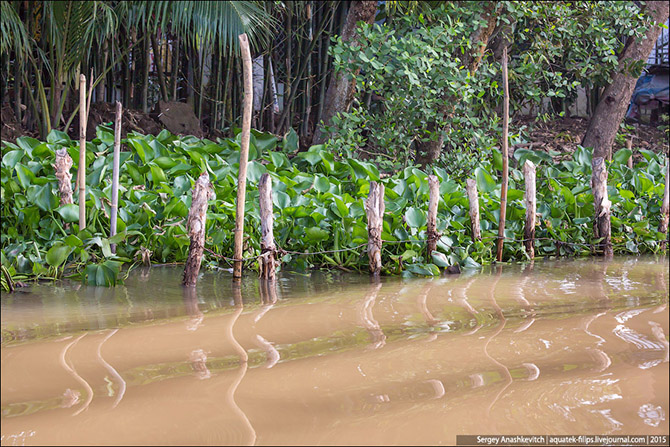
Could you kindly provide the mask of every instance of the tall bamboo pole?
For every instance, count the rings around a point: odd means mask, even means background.
[[[238,187],[236,205],[236,217],[234,241],[234,265],[233,278],[241,278],[242,266],[243,236],[246,183],[248,156],[253,99],[252,63],[248,39],[246,33],[238,36],[240,43],[243,62],[244,82],[244,92],[243,117],[238,182]]]
[[[86,76],[81,73],[79,86],[80,94],[80,109],[79,113],[80,117],[80,148],[78,174],[79,194],[79,230],[84,229],[86,225],[85,196],[86,194],[86,136],[87,116],[86,85]]]
[[[503,167],[500,206],[500,215],[498,236],[497,261],[501,263],[503,248],[507,198],[508,176],[508,166],[509,162],[508,153],[508,137],[509,115],[509,97],[508,84],[507,61],[507,47],[503,49],[502,69],[503,87],[504,92],[503,105],[502,154]]]
[[[112,237],[116,234],[117,228],[118,195],[119,177],[120,148],[121,132],[122,106],[117,100],[116,105],[115,127],[114,142],[113,163],[112,184],[112,199],[110,217],[110,237]],[[116,244],[111,244],[111,249],[112,253],[116,253]]]

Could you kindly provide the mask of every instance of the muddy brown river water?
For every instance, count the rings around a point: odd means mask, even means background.
[[[431,279],[382,278],[378,284],[363,276],[336,273],[282,274],[274,287],[249,276],[235,287],[228,272],[204,272],[196,290],[181,289],[181,267],[162,267],[132,271],[124,286],[108,289],[69,284],[41,284],[2,296],[1,389],[1,445],[353,445],[377,444],[454,445],[458,434],[623,434],[668,435],[669,374],[668,257],[549,261],[492,267]]]

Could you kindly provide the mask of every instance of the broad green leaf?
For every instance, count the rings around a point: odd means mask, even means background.
[[[72,247],[63,244],[58,242],[48,250],[45,258],[48,264],[53,267],[57,267],[61,265],[67,258],[72,251]]]
[[[305,234],[308,240],[313,243],[318,243],[327,239],[329,235],[327,231],[322,229],[318,227],[311,227],[306,229]]]
[[[627,163],[628,159],[632,156],[632,152],[630,149],[624,148],[625,149],[621,149],[614,154],[613,159],[616,163],[623,164]]]
[[[318,192],[323,193],[328,192],[330,188],[330,183],[326,177],[324,176],[318,176],[314,184],[314,187]]]
[[[298,150],[299,141],[298,136],[294,129],[292,127],[284,138],[283,141],[283,152],[288,153],[294,152]]]
[[[476,181],[479,192],[489,193],[496,189],[497,185],[496,182],[486,169],[478,166],[475,170]]]
[[[423,211],[414,207],[409,207],[405,214],[405,219],[408,225],[412,228],[420,228],[426,225],[427,221],[425,215]]]
[[[66,204],[61,206],[56,210],[60,215],[66,222],[78,222],[79,218],[79,206],[75,204]]]

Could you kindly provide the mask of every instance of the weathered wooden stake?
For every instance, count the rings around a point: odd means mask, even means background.
[[[80,93],[80,109],[79,113],[80,119],[80,148],[78,174],[79,196],[79,230],[84,229],[86,225],[86,213],[85,209],[86,193],[86,135],[87,117],[88,111],[86,105],[86,78],[84,74],[80,74],[80,81],[79,89]]]
[[[275,256],[276,250],[273,233],[273,213],[272,190],[272,180],[268,173],[264,173],[261,177],[258,185],[260,206],[261,228],[261,245],[260,268],[260,277],[269,280],[274,280],[277,263]]]
[[[532,260],[534,257],[534,244],[535,230],[536,208],[536,167],[530,160],[526,160],[523,167],[523,171],[525,182],[525,196],[526,214],[524,235],[526,251]]]
[[[472,237],[473,241],[481,240],[481,235],[479,211],[479,207],[478,194],[476,182],[474,179],[466,179],[466,188],[469,201],[469,213],[471,222],[472,232]]]
[[[627,166],[631,169],[633,169],[633,163],[632,144],[632,138],[631,140],[630,138],[626,140],[626,145],[628,150],[629,149],[631,151],[631,155],[628,159],[627,162]]]
[[[370,192],[365,204],[368,222],[368,251],[370,272],[377,277],[380,274],[382,265],[381,260],[381,253],[382,243],[381,236],[383,224],[383,217],[385,208],[384,199],[385,186],[373,181],[370,184]]]
[[[234,255],[233,278],[238,280],[242,275],[243,241],[244,219],[247,168],[253,100],[252,63],[248,39],[246,34],[242,34],[238,36],[240,43],[243,62],[244,84],[243,119],[242,128],[237,197],[236,202],[236,215],[234,241]]]
[[[431,254],[436,248],[437,242],[440,236],[441,235],[437,232],[436,225],[437,213],[439,198],[439,179],[434,175],[428,175],[429,193],[429,202],[427,224],[427,256],[429,263],[431,258]]]
[[[59,182],[60,205],[71,204],[73,203],[73,193],[71,181],[72,177],[70,170],[73,164],[73,161],[65,148],[57,149],[55,160],[53,164],[55,172],[55,175]]]
[[[498,263],[502,261],[506,212],[508,179],[508,166],[509,162],[508,153],[508,138],[509,116],[509,97],[508,84],[507,61],[507,47],[503,48],[502,65],[503,91],[504,89],[503,107],[502,154],[503,167],[500,206],[500,215],[498,236],[497,259]]]
[[[190,240],[189,252],[185,267],[183,279],[183,284],[187,286],[191,286],[196,284],[204,249],[205,236],[206,213],[209,200],[214,197],[213,189],[209,179],[209,174],[205,171],[200,176],[195,183],[192,192],[192,202],[187,221],[187,226],[189,234]]]
[[[666,159],[666,164],[665,187],[662,205],[661,210],[661,214],[659,228],[659,232],[664,233],[665,237],[661,244],[661,248],[665,249],[667,245],[668,234],[668,226],[670,218],[670,159]]]
[[[112,180],[112,197],[110,217],[110,237],[112,237],[116,234],[117,228],[118,197],[119,175],[121,128],[122,110],[122,104],[117,101],[116,104],[115,129],[114,140],[113,165]],[[116,253],[116,244],[111,244],[111,249],[112,253]]]
[[[611,202],[608,200],[607,187],[607,171],[605,161],[603,157],[594,157],[592,160],[592,174],[591,185],[594,198],[594,238],[603,238],[599,244],[605,257],[611,257],[613,253],[611,238],[610,215]]]

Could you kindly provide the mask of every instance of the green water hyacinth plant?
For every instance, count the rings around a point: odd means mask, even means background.
[[[56,149],[65,148],[74,161],[73,172],[77,169],[79,145],[62,132],[53,130],[44,141],[22,136],[14,143],[2,142],[1,174],[2,220],[1,251],[3,271],[26,278],[56,279],[76,276],[89,285],[112,286],[122,279],[123,272],[145,259],[155,263],[184,262],[190,246],[186,226],[194,181],[206,169],[216,191],[207,213],[205,266],[228,268],[233,251],[234,217],[240,138],[209,140],[186,136],[178,137],[165,130],[155,136],[130,133],[122,143],[117,234],[109,238],[113,133],[108,126],[98,126],[96,138],[87,143],[87,228],[79,229],[77,205],[59,205],[57,183],[52,165]],[[247,267],[256,268],[254,258],[260,254],[260,218],[257,184],[264,172],[272,177],[275,237],[285,268],[304,272],[317,266],[367,272],[367,222],[364,205],[372,180],[385,185],[386,211],[382,228],[384,274],[437,275],[449,264],[475,268],[493,261],[500,208],[500,154],[495,149],[484,155],[468,177],[476,179],[480,195],[482,241],[472,242],[464,177],[437,166],[426,172],[412,165],[391,175],[382,175],[374,164],[352,158],[338,158],[320,144],[292,157],[298,144],[291,132],[284,138],[253,131],[250,144],[245,229]],[[518,149],[510,166],[506,238],[522,240],[524,217],[522,164],[529,159],[538,166],[537,204],[540,217],[536,232],[536,256],[590,255],[595,242],[592,237],[593,199],[589,184],[591,169],[591,151],[580,147],[570,160],[554,163],[550,153]],[[664,236],[656,231],[664,185],[664,156],[641,150],[644,159],[631,169],[625,164],[631,152],[624,148],[615,154],[609,168],[608,194],[612,203],[612,228],[616,253],[656,253]],[[440,180],[437,225],[437,251],[430,257],[425,256],[429,173]],[[523,261],[527,258],[522,242],[505,243],[504,260]],[[110,248],[111,244],[118,246],[115,255]]]

